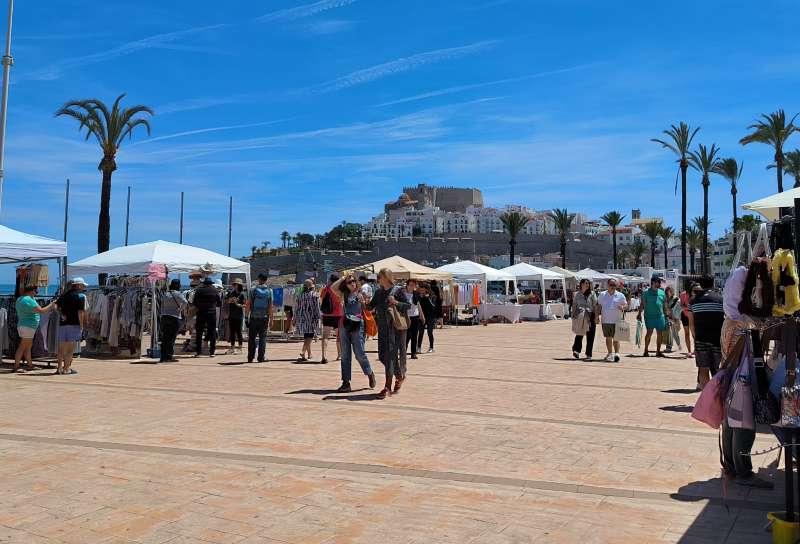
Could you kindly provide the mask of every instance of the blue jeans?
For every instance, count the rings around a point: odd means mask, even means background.
[[[370,376],[373,372],[363,346],[363,332],[364,326],[362,322],[359,330],[348,332],[343,326],[339,328],[339,336],[341,344],[341,373],[343,382],[351,382],[351,368],[352,354],[354,353],[356,359],[365,375]]]

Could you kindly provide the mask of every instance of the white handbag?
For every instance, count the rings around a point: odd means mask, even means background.
[[[614,340],[620,342],[631,342],[631,327],[629,322],[622,320],[617,323],[615,327]]]

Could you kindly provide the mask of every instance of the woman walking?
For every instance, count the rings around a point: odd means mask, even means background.
[[[189,303],[181,292],[181,283],[179,279],[173,279],[170,283],[168,291],[162,294],[160,304],[161,345],[160,362],[178,362],[174,355],[174,345],[183,324],[183,318]]]
[[[228,310],[229,338],[229,347],[228,354],[232,354],[236,353],[235,349],[238,341],[238,353],[241,354],[243,345],[243,333],[244,311],[246,300],[244,292],[244,282],[238,278],[233,281],[232,288],[226,295]]]
[[[308,361],[312,358],[311,349],[311,343],[314,339],[321,316],[319,296],[314,292],[314,285],[311,279],[305,280],[302,293],[296,301],[295,320],[297,332],[303,335],[304,340],[300,356],[296,362],[304,362]]]
[[[583,327],[586,327],[586,340],[585,361],[590,361],[592,357],[594,340],[596,329],[596,314],[595,309],[597,305],[597,298],[591,287],[591,282],[587,279],[581,279],[578,290],[573,296],[572,316],[573,320],[579,319],[584,321]],[[579,359],[581,354],[584,335],[576,334],[573,345],[572,351],[574,359]]]
[[[405,290],[403,291],[404,299],[410,306],[408,312],[410,323],[406,339],[406,349],[411,343],[411,359],[417,360],[419,338],[424,328],[424,317],[421,312],[419,306],[419,295],[417,291],[417,281],[412,278],[407,281]]]
[[[385,368],[385,388],[378,394],[377,399],[383,399],[399,392],[406,377],[406,339],[408,318],[407,313],[410,305],[404,301],[403,289],[394,285],[393,275],[391,270],[384,268],[379,271],[378,276],[379,286],[368,306],[369,310],[374,310],[378,329],[379,357]],[[394,316],[406,321],[405,324],[395,323]],[[393,379],[397,380],[392,390]]]
[[[426,329],[429,343],[429,348],[427,353],[434,353],[434,328],[436,324],[436,307],[437,299],[431,292],[428,285],[423,285],[420,290],[420,297],[419,302],[424,318],[424,328],[419,331],[419,335],[417,340],[418,346],[418,352],[422,352],[423,334]]]
[[[50,311],[56,307],[54,302],[42,308],[35,299],[38,289],[36,286],[29,285],[24,288],[23,295],[17,299],[15,305],[18,321],[17,330],[20,337],[20,343],[15,353],[14,372],[19,371],[21,362],[23,359],[27,361],[26,370],[33,370],[32,346],[36,331],[39,325],[41,315]]]
[[[364,324],[363,316],[366,303],[362,295],[358,282],[353,274],[349,274],[336,281],[331,287],[333,295],[339,298],[343,308],[343,315],[339,328],[338,335],[341,346],[341,369],[342,383],[337,392],[342,393],[351,392],[351,363],[353,353],[363,372],[368,378],[369,388],[374,389],[377,382],[362,343]]]

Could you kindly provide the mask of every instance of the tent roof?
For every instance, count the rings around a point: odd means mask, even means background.
[[[562,274],[565,278],[577,278],[576,274],[575,273],[563,268],[557,266],[553,266],[549,268],[550,271]]]
[[[442,271],[424,266],[396,255],[391,257],[357,267],[358,270],[369,270],[376,273],[383,268],[387,268],[391,270],[396,279],[407,279],[411,278],[433,280],[451,280],[453,275],[451,273]]]
[[[566,277],[563,274],[521,262],[511,266],[501,269],[500,272],[512,275],[517,279],[548,280],[562,280]]]
[[[448,264],[437,268],[437,270],[449,273],[456,277],[465,278],[485,279],[485,281],[506,281],[515,279],[513,275],[509,274],[503,273],[495,269],[470,260],[464,260]]]
[[[781,193],[777,193],[767,197],[742,205],[744,209],[757,212],[763,216],[768,220],[774,221],[780,218],[780,208],[789,208],[794,207],[794,198],[800,198],[800,188],[794,188]]]
[[[59,241],[25,233],[0,225],[0,263],[9,263],[50,259],[67,256],[67,246],[66,242]]]
[[[613,276],[599,272],[590,268],[585,268],[575,273],[576,277],[580,279],[588,279],[592,281],[603,281],[611,279],[614,279]]]
[[[103,273],[140,275],[147,274],[150,264],[164,264],[169,273],[189,273],[205,265],[210,265],[215,274],[230,272],[250,273],[250,264],[205,249],[158,240],[153,242],[129,246],[119,247],[73,263],[67,266],[70,275],[99,274]]]

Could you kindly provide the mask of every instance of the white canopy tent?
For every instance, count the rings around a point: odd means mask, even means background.
[[[488,282],[512,282],[513,292],[509,293],[504,285],[503,294],[512,294],[516,291],[516,278],[511,274],[504,273],[493,268],[468,260],[464,260],[448,264],[437,268],[437,270],[443,272],[452,274],[454,280],[475,281],[481,281],[483,284],[483,291],[484,295],[488,295]]]
[[[452,279],[452,274],[424,266],[397,255],[380,260],[356,267],[355,270],[365,271],[368,270],[375,273],[379,272],[381,269],[386,268],[392,271],[395,280],[406,280],[412,278],[419,280],[433,280],[448,281]]]
[[[14,230],[0,224],[0,264],[37,261],[51,259],[58,259],[67,255],[67,243]]]
[[[780,219],[780,208],[790,208],[794,207],[794,198],[800,198],[800,188],[793,188],[781,193],[777,193],[767,197],[743,205],[742,208],[759,213],[765,218],[770,221],[774,221]]]
[[[544,299],[545,281],[553,281],[560,282],[562,286],[564,297],[566,297],[566,280],[563,274],[521,262],[511,266],[501,269],[500,272],[510,274],[516,278],[517,282],[522,281],[539,281],[541,285],[543,299]]]
[[[576,277],[581,280],[583,279],[587,279],[593,282],[600,282],[607,281],[610,279],[616,279],[611,275],[602,273],[598,271],[594,270],[590,268],[585,268],[575,273]]]
[[[165,265],[168,273],[190,273],[204,266],[216,274],[227,273],[242,273],[246,275],[248,286],[250,282],[250,264],[201,248],[159,240],[153,242],[116,248],[70,264],[68,268],[70,275],[111,274],[122,275],[147,275],[151,264]]]

